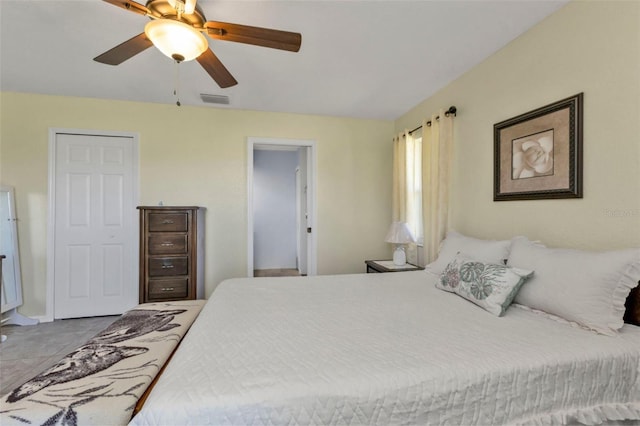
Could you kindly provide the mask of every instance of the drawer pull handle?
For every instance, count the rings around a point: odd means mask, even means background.
[[[166,219],[162,221],[162,224],[173,224],[174,222],[175,221],[168,219]]]
[[[170,269],[174,268],[174,265],[170,264],[164,264],[160,267],[162,267],[162,269]]]
[[[170,247],[174,245],[173,243],[169,242],[166,242],[159,244],[164,247]]]
[[[161,291],[173,291],[174,289],[174,287],[165,287],[161,288]]]

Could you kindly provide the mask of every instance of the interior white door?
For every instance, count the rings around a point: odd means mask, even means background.
[[[54,318],[68,318],[120,314],[135,305],[138,299],[138,285],[135,273],[135,228],[133,138],[129,137],[70,134],[57,134],[55,140],[55,172],[54,291]]]
[[[312,169],[313,165],[309,147],[301,148],[304,153],[304,157],[301,161],[301,165],[304,164],[303,171],[305,185],[303,193],[304,216],[306,228],[306,235],[304,233],[303,248],[306,252],[305,257],[305,269],[304,274],[307,274],[308,270],[308,265],[309,259],[314,259],[314,243],[313,243],[316,230],[313,223],[315,219],[313,215],[315,211],[313,205],[315,187],[312,177]]]
[[[308,175],[309,177],[307,162],[309,156],[307,155],[308,147],[298,147],[298,161],[299,165],[297,170],[298,172],[297,177],[298,181],[297,192],[297,200],[298,240],[299,271],[301,275],[308,275],[308,245],[309,235],[307,232],[308,228],[309,206],[307,194],[309,186]]]
[[[303,175],[303,168],[299,166],[296,170],[296,221],[297,259],[297,266],[298,270],[301,275],[308,275],[307,262],[308,253],[307,252],[307,241],[308,237],[307,230],[307,205],[306,194],[307,188],[306,179]],[[299,154],[301,150],[306,150],[306,148],[299,148]],[[306,163],[304,169],[306,171]]]

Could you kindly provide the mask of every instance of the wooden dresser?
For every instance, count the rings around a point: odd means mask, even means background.
[[[140,214],[140,290],[139,297],[140,303],[173,300],[204,299],[203,266],[204,209],[200,207],[166,206],[139,206]]]

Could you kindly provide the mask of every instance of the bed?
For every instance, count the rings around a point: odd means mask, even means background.
[[[547,248],[523,237],[504,241],[477,240],[451,231],[443,243],[438,258],[423,271],[393,273],[303,277],[230,279],[221,283],[208,300],[140,305],[55,365],[3,397],[0,412],[1,424],[124,424],[141,425],[386,424],[455,425],[534,424],[640,424],[640,302],[637,295],[640,276],[640,249],[599,253]]]
[[[630,424],[640,423],[640,327],[625,323],[611,335],[600,334],[577,323],[515,303],[500,316],[492,315],[461,297],[435,287],[442,275],[428,271],[291,278],[230,279],[220,284],[204,308],[138,414],[132,420],[132,425],[343,424],[351,425],[372,424],[596,424],[626,420]]]

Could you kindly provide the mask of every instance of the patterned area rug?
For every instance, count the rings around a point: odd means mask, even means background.
[[[150,384],[194,321],[206,300],[191,300],[143,304],[127,312],[107,328],[57,363],[1,398],[0,403],[0,424],[39,425],[126,425],[130,419],[137,401]]]

